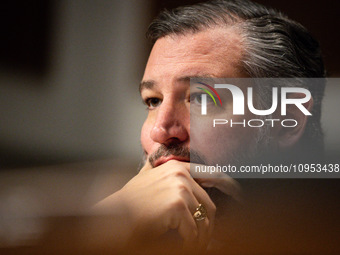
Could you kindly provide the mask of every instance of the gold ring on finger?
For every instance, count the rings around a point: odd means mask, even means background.
[[[204,220],[207,216],[207,211],[205,207],[201,204],[199,204],[195,211],[193,215],[193,217],[196,221],[200,221]]]

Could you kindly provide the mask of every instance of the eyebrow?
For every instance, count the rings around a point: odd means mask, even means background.
[[[139,87],[139,91],[141,94],[142,90],[147,89],[151,89],[155,86],[156,82],[152,80],[148,80],[150,81],[141,81]]]
[[[216,78],[215,76],[208,74],[201,74],[203,75],[187,76],[180,77],[176,80],[179,82],[188,82],[193,78]],[[139,90],[140,94],[144,89],[153,89],[153,88],[156,84],[157,83],[153,80],[148,80],[146,81],[141,81],[139,86]]]

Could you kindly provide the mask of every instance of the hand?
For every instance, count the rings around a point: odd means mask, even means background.
[[[172,160],[156,168],[152,168],[148,161],[139,174],[132,179],[119,191],[98,203],[96,208],[114,214],[118,209],[120,216],[120,222],[124,225],[120,234],[120,240],[119,244],[123,245],[122,238],[126,242],[143,243],[145,245],[147,240],[155,240],[165,234],[172,230],[178,233],[184,242],[184,247],[192,251],[199,249],[201,250],[205,249],[211,238],[214,222],[216,208],[208,195],[198,183],[205,187],[214,187],[238,200],[239,200],[240,189],[237,182],[225,174],[203,175],[194,180],[190,175],[190,163]],[[195,221],[192,216],[199,203],[203,204],[207,210],[207,218],[202,221]]]
[[[210,198],[207,194],[190,175],[190,163],[172,160],[158,167],[152,168],[148,162],[142,169],[139,174],[132,179],[119,191],[99,203],[96,208],[105,208],[109,210],[115,205],[125,211],[127,227],[132,231],[126,237],[131,240],[153,240],[172,230],[176,230],[183,240],[185,248],[192,250],[206,248],[210,240],[212,234],[216,208]],[[200,203],[204,205],[207,210],[207,218],[201,221],[195,221],[192,215],[197,207]]]

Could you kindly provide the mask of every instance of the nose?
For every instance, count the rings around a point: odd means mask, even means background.
[[[189,115],[189,111],[184,103],[166,102],[164,100],[157,110],[157,114],[154,125],[151,131],[151,139],[156,142],[162,144],[166,145],[175,142],[181,143],[187,141],[189,138],[189,121],[190,117]]]

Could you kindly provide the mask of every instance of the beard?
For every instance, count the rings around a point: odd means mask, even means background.
[[[271,150],[272,139],[270,135],[270,128],[261,128],[249,143],[243,146],[239,150],[230,152],[224,159],[220,160],[222,162],[213,162],[196,150],[190,147],[186,144],[174,141],[173,143],[167,145],[161,144],[158,149],[149,156],[149,161],[152,167],[155,167],[155,161],[162,157],[172,156],[171,155],[190,159],[190,163],[206,165],[218,164],[221,165],[234,164],[232,165],[249,164],[258,158],[262,158],[267,152]],[[230,200],[230,196],[226,195],[216,188],[208,188],[202,187],[208,194],[220,212],[224,212]],[[143,160],[140,168],[145,165],[148,155],[144,150]]]
[[[228,165],[228,164],[237,166],[242,165],[250,164],[257,160],[262,159],[268,155],[271,155],[273,151],[275,151],[273,140],[271,136],[270,130],[269,126],[263,128],[259,128],[257,133],[245,144],[236,149],[235,148],[216,153],[224,153],[224,155],[221,155],[218,160],[213,160],[203,155],[194,148],[190,148],[190,163],[200,164],[209,166],[210,165]],[[200,146],[204,147],[204,144],[200,144]]]

